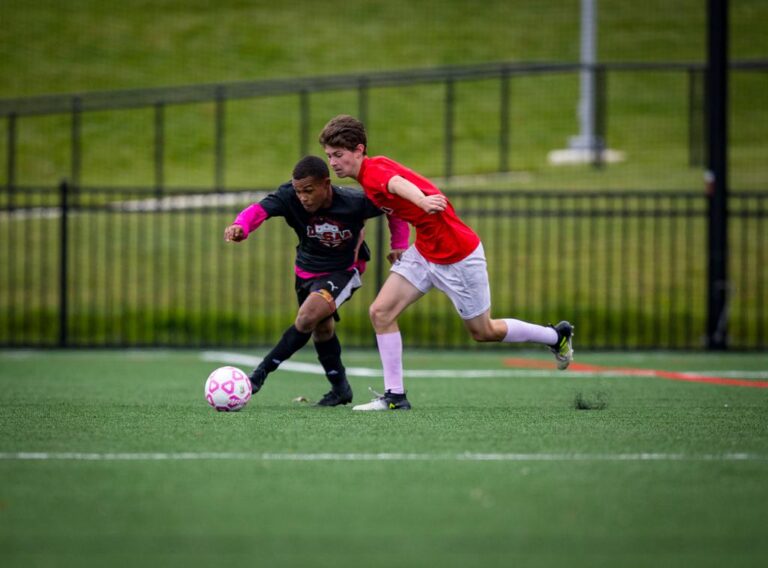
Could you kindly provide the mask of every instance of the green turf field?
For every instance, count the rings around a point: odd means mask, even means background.
[[[140,351],[3,351],[0,362],[0,565],[12,566],[212,566],[232,561],[259,566],[761,566],[768,562],[768,389],[677,380],[696,372],[728,382],[739,378],[754,386],[767,383],[768,355],[710,354],[577,353],[578,368],[561,374],[540,365],[551,363],[540,350],[511,362],[498,352],[408,352],[410,413],[357,414],[345,408],[316,409],[292,399],[301,396],[316,400],[325,390],[324,378],[310,371],[280,370],[241,413],[217,414],[203,402],[202,385],[209,370],[231,361],[246,369],[248,361],[220,353]],[[345,357],[358,403],[368,400],[368,385],[380,390],[375,352],[350,350]],[[668,378],[644,376],[638,369],[666,370]],[[314,362],[310,348],[290,362]],[[588,403],[604,409],[577,410],[575,399]]]

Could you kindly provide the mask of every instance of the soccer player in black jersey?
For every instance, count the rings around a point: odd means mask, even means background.
[[[225,240],[237,242],[244,240],[269,217],[283,217],[299,238],[295,264],[295,288],[300,307],[294,322],[250,376],[254,394],[260,390],[268,374],[305,345],[311,337],[332,389],[316,404],[320,406],[336,406],[352,402],[353,395],[341,359],[341,347],[335,332],[335,323],[339,318],[337,310],[361,284],[360,276],[370,255],[367,246],[363,240],[365,219],[384,214],[361,191],[332,185],[328,168],[324,160],[315,156],[306,156],[294,166],[291,182],[282,185],[273,193],[242,211],[225,231]],[[409,229],[404,221],[388,215],[392,250],[387,257],[393,263],[408,246]]]

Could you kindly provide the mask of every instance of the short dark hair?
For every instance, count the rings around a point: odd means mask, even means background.
[[[309,177],[319,180],[330,178],[329,168],[323,159],[313,155],[309,155],[302,158],[295,166],[292,173],[292,178],[296,180],[303,179]]]
[[[367,151],[367,137],[365,127],[362,122],[349,115],[338,115],[329,121],[324,128],[319,137],[320,144],[324,146],[338,147],[353,151],[361,143]]]

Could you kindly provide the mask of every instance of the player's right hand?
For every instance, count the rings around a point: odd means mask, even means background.
[[[224,234],[225,241],[239,242],[247,238],[243,229],[240,225],[234,224],[226,228]]]
[[[446,197],[442,194],[435,194],[431,195],[426,195],[418,202],[418,206],[430,215],[444,211],[446,209],[448,202]]]

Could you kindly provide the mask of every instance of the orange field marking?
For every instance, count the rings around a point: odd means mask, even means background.
[[[682,381],[703,383],[732,386],[738,386],[760,388],[768,388],[768,381],[764,381],[703,375],[695,372],[685,372],[605,366],[579,363],[570,363],[568,370],[584,373],[615,374],[625,376],[640,376],[651,377]],[[552,369],[554,364],[548,361],[519,358],[504,358],[504,364],[509,367],[543,369]]]

